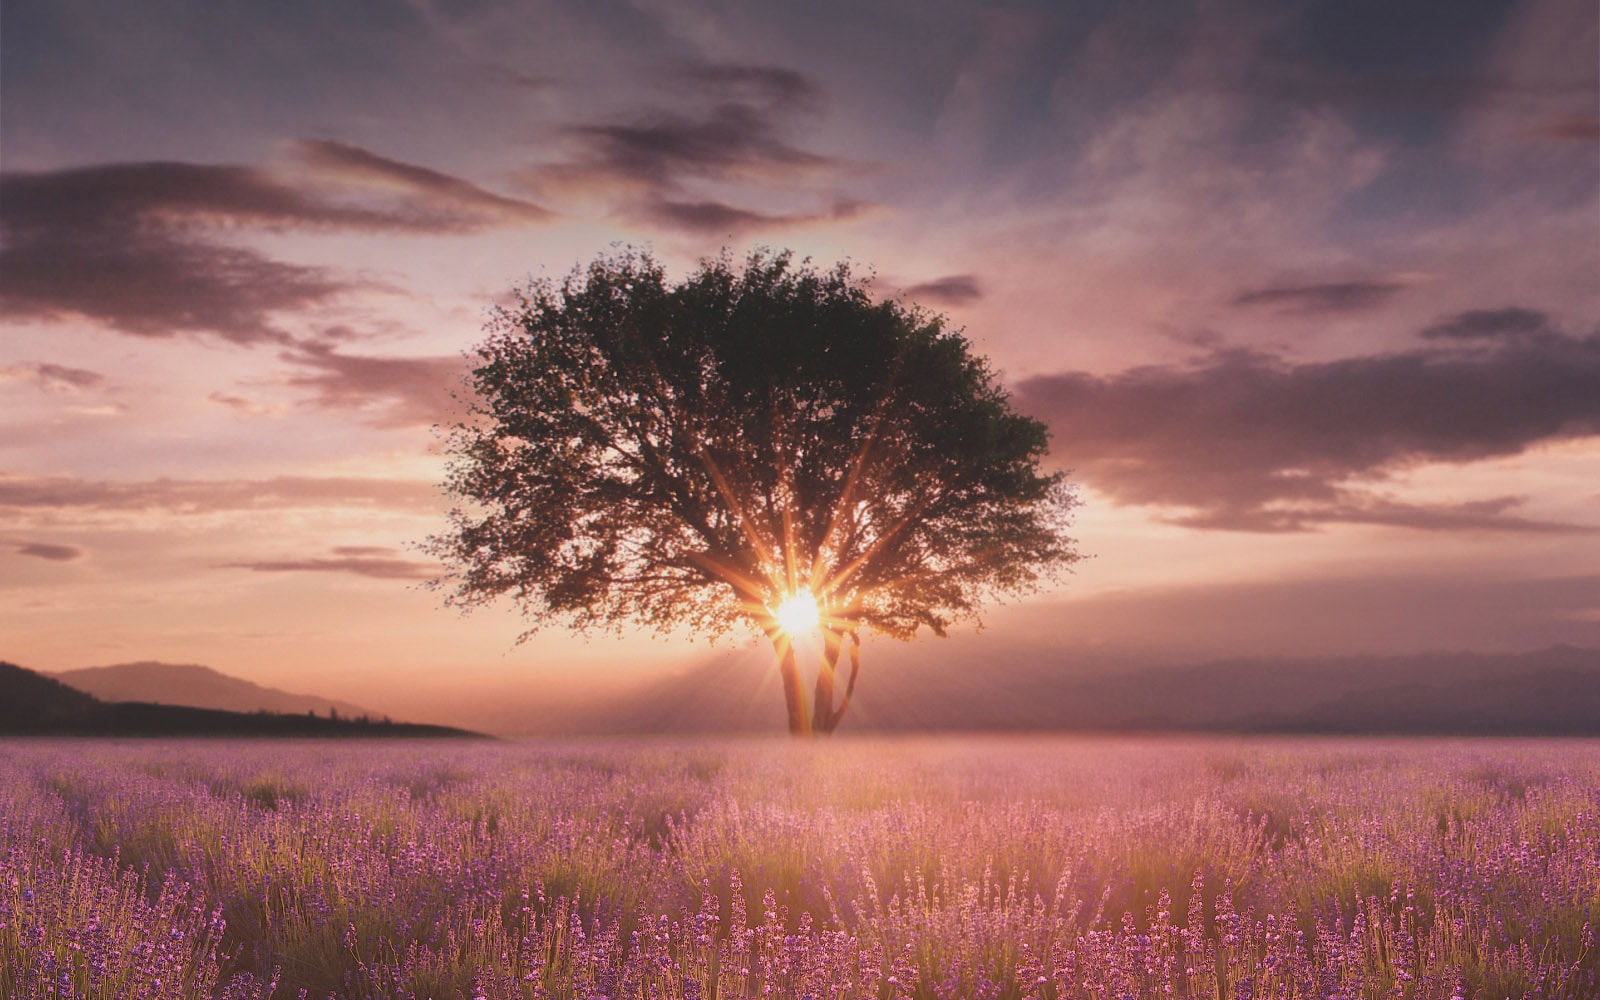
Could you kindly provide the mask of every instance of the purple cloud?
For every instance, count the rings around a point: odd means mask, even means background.
[[[29,543],[13,543],[14,550],[20,555],[58,562],[73,561],[83,557],[85,551],[75,546],[62,544],[33,542]]]
[[[1501,338],[1473,347],[1439,347],[1324,362],[1293,363],[1252,352],[1217,353],[1196,367],[1144,367],[1109,376],[1069,373],[1025,379],[1017,388],[1018,403],[1051,423],[1057,456],[1079,479],[1119,503],[1187,508],[1176,520],[1197,527],[1258,531],[1299,531],[1338,521],[1456,530],[1560,531],[1575,528],[1515,517],[1520,498],[1507,496],[1458,505],[1418,506],[1394,502],[1377,491],[1384,477],[1423,462],[1463,463],[1520,453],[1543,442],[1600,434],[1600,333],[1586,337]]]
[[[422,580],[437,576],[440,570],[436,564],[400,558],[392,549],[368,546],[344,546],[333,548],[333,556],[292,559],[239,561],[223,564],[222,568],[246,569],[254,572],[271,573],[297,572],[342,573],[378,579]]]
[[[101,388],[106,382],[105,376],[95,371],[43,362],[27,362],[0,368],[0,380],[15,379],[31,381],[41,388],[52,392],[79,392]]]
[[[1305,285],[1270,287],[1243,292],[1230,301],[1235,306],[1273,307],[1298,312],[1313,313],[1355,311],[1379,305],[1391,298],[1405,286],[1395,281],[1368,280]]]
[[[939,305],[956,306],[967,305],[983,298],[984,292],[976,276],[969,274],[957,274],[943,277],[912,285],[904,290],[907,298],[919,302],[931,302]]]
[[[312,404],[324,410],[351,410],[365,412],[372,424],[384,427],[427,425],[446,420],[454,413],[453,392],[461,387],[468,365],[460,356],[388,357],[346,354],[327,343],[301,342],[281,356],[306,371],[288,377],[287,384],[312,391]]]
[[[710,99],[711,107],[687,113],[652,109],[625,120],[570,124],[563,131],[567,146],[565,157],[529,168],[521,177],[531,190],[600,199],[612,212],[628,220],[699,234],[731,235],[853,218],[870,206],[842,195],[833,185],[842,176],[860,168],[855,163],[802,148],[783,138],[785,127],[796,114],[821,106],[821,87],[801,74],[788,68],[729,64],[697,64],[679,69],[674,78],[694,84],[695,97]],[[808,211],[772,212],[732,204],[706,190],[725,181],[782,190],[790,200],[797,190],[822,206]]]
[[[385,158],[348,144],[310,139],[297,147],[303,168],[296,174],[243,166],[169,162],[115,163],[51,171],[0,173],[0,269],[7,277],[0,289],[0,303],[11,316],[51,320],[79,315],[136,336],[169,337],[182,333],[208,333],[236,343],[289,342],[272,316],[325,302],[357,286],[327,269],[284,264],[257,251],[221,243],[214,235],[229,228],[432,233],[454,233],[547,221],[551,213],[528,202],[495,195],[458,178]]]
[[[1433,340],[1475,340],[1526,336],[1550,331],[1549,317],[1544,312],[1518,307],[1500,309],[1472,310],[1456,314],[1427,327],[1420,332],[1423,338]]]
[[[0,511],[15,516],[42,510],[126,511],[163,511],[188,514],[251,509],[322,508],[382,509],[432,511],[439,505],[433,484],[410,480],[345,477],[304,477],[284,476],[258,480],[184,480],[164,479],[123,482],[72,478],[0,475]]]

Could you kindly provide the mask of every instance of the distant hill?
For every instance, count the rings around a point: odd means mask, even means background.
[[[372,714],[364,707],[347,702],[313,695],[296,694],[255,684],[200,665],[143,661],[65,671],[53,675],[64,683],[107,702],[141,702],[245,712],[263,711],[301,714],[311,711],[324,716],[335,710],[339,715],[352,718]]]
[[[1600,735],[1600,650],[1560,646],[1519,654],[1418,653],[1412,655],[1230,660],[1183,666],[1100,672],[1074,661],[1055,668],[1049,660],[1027,656],[975,659],[969,669],[927,669],[891,645],[893,655],[867,658],[860,686],[841,733],[977,730],[1076,731],[1279,732],[1389,734]],[[653,681],[629,696],[555,717],[565,732],[725,732],[782,730],[783,704],[762,651],[753,649],[748,657],[724,656],[670,678]]]
[[[474,737],[480,734],[442,726],[376,721],[363,717],[334,718],[306,713],[239,712],[139,702],[104,702],[45,675],[0,661],[0,735],[153,736],[305,736],[332,737]]]

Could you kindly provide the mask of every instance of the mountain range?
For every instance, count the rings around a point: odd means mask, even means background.
[[[888,657],[863,677],[842,732],[979,731],[1158,731],[1251,733],[1561,735],[1600,735],[1600,650],[1557,646],[1520,654],[1421,653],[1412,655],[1228,660],[1193,665],[1129,670],[1058,669],[1039,659],[973,663],[968,670],[921,670],[913,657]],[[547,720],[573,732],[685,732],[763,731],[783,728],[783,701],[758,655],[709,660],[679,675],[654,682],[603,705],[577,706]]]
[[[320,696],[296,694],[255,684],[202,665],[142,661],[58,672],[51,676],[74,688],[109,702],[133,701],[241,712],[262,711],[301,714],[312,712],[321,715],[337,714],[349,718],[379,714],[352,703]]]
[[[941,731],[1045,731],[1545,735],[1600,736],[1600,650],[1563,645],[1517,654],[1430,652],[1406,655],[1223,660],[1193,665],[1135,669],[1099,669],[1079,661],[1066,665],[1004,647],[961,668],[940,662],[935,669],[906,647],[888,646],[886,656],[871,656],[842,733]],[[533,693],[540,685],[496,695],[493,705],[449,721],[507,735],[782,732],[783,704],[764,651],[752,649],[705,660],[673,675],[642,681],[626,691],[552,697]],[[251,712],[325,713],[332,708],[346,720],[372,714],[350,703],[264,688],[205,667],[139,663],[46,675],[31,674],[29,699],[52,684],[48,710],[71,718],[88,703],[139,702],[191,706],[186,712],[232,706]],[[21,697],[0,689],[0,706]]]
[[[375,721],[366,716],[340,718],[306,713],[245,712],[136,701],[102,701],[55,678],[0,661],[0,735],[137,736],[306,736],[329,737],[470,737],[478,734],[442,726]]]

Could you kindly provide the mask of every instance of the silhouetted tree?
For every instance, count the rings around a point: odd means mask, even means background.
[[[974,618],[986,598],[1025,591],[1078,558],[1066,530],[1077,499],[1060,474],[1041,471],[1049,435],[1043,423],[1012,411],[990,368],[941,317],[895,301],[875,301],[845,265],[823,272],[784,254],[756,253],[740,267],[724,254],[674,284],[650,255],[630,250],[599,258],[560,282],[536,281],[494,316],[476,353],[471,416],[453,430],[448,490],[458,499],[449,530],[427,544],[451,569],[437,584],[460,607],[511,596],[536,630],[558,622],[580,631],[686,627],[714,636],[746,622],[773,640],[792,733],[832,732],[843,716],[857,683],[862,628],[905,640],[925,626],[941,637],[952,622]],[[822,632],[822,655],[809,705],[790,632],[810,626]],[[841,699],[836,680],[848,645],[851,669]]]

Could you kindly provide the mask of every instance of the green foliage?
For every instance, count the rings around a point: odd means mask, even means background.
[[[941,318],[897,302],[876,302],[845,265],[823,273],[784,254],[754,254],[739,269],[724,255],[674,285],[648,254],[626,251],[599,259],[560,282],[537,281],[492,322],[472,376],[474,415],[454,431],[449,489],[460,500],[449,531],[428,543],[454,570],[445,582],[454,602],[470,605],[510,596],[536,628],[561,622],[579,630],[688,626],[715,636],[744,621],[773,634],[772,609],[787,595],[807,587],[823,606],[825,626],[843,635],[864,626],[901,638],[973,617],[988,596],[1021,591],[1077,558],[1065,530],[1075,497],[1059,475],[1040,471],[1049,440],[1043,423],[1012,412],[990,369]]]

